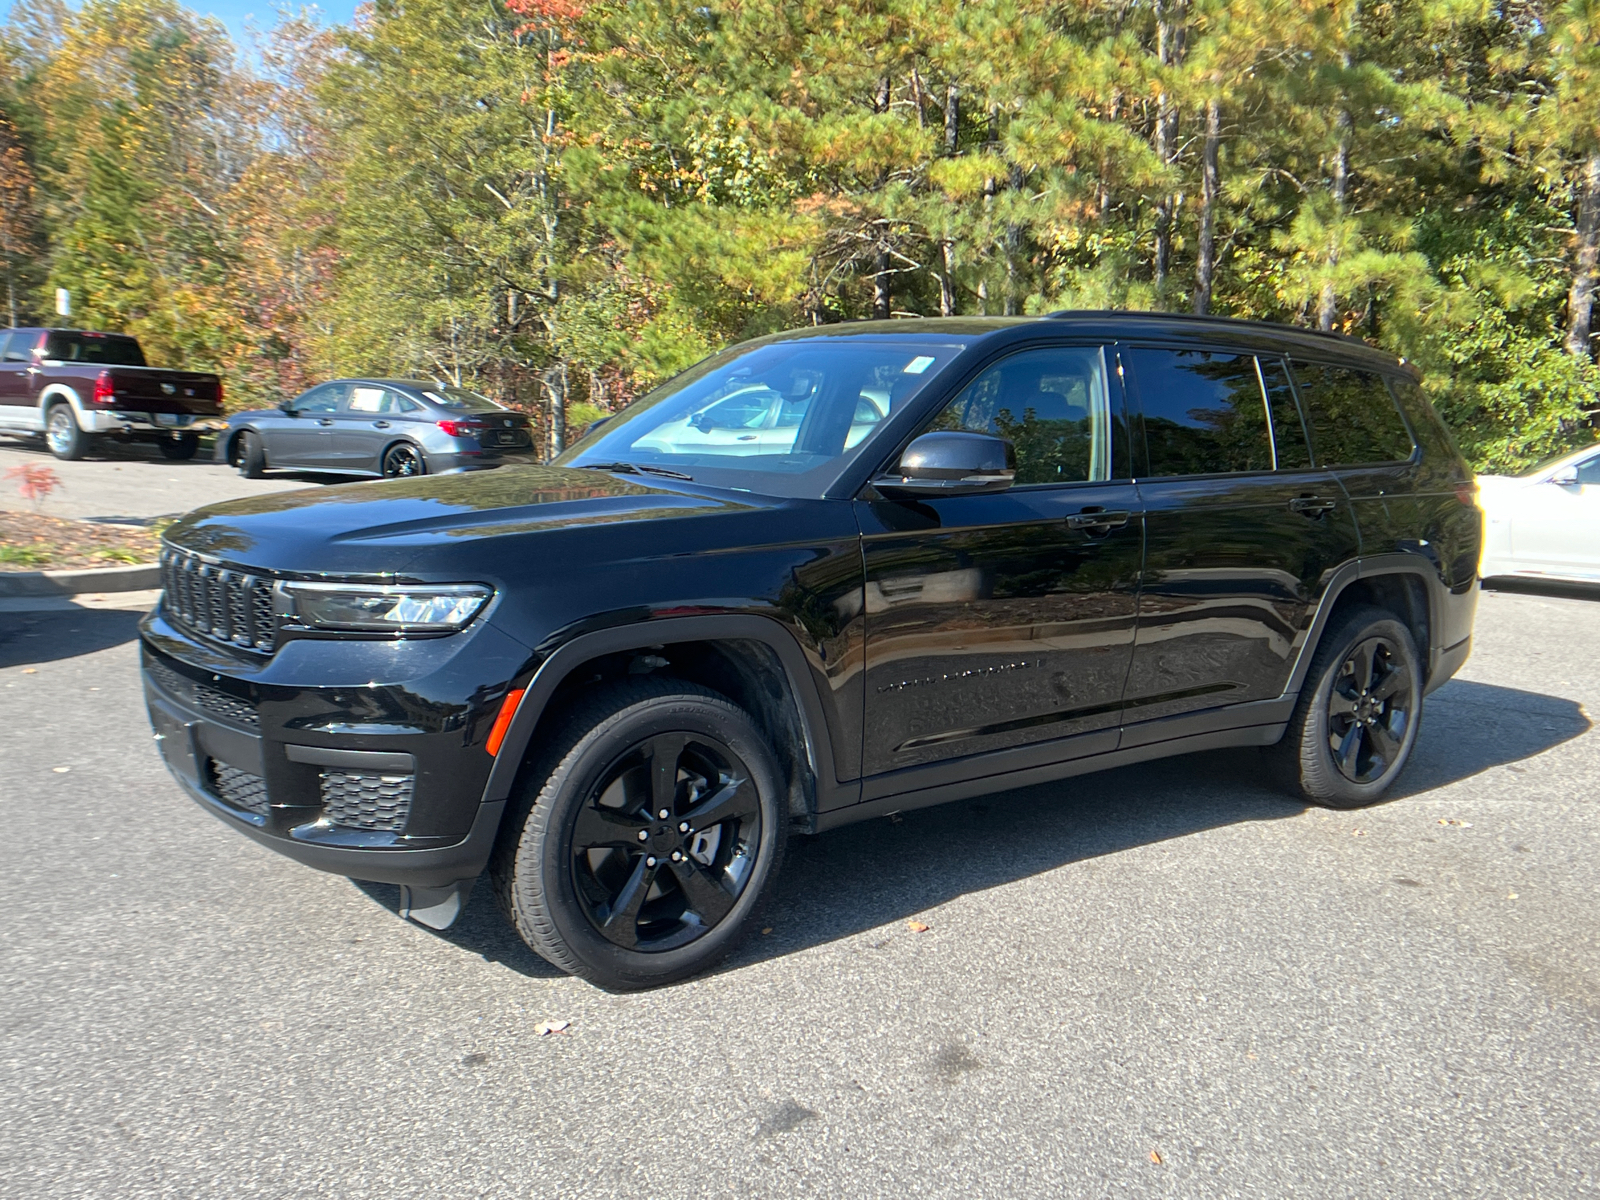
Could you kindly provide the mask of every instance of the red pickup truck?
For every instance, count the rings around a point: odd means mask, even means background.
[[[156,442],[165,458],[180,460],[194,457],[200,432],[221,418],[223,387],[218,375],[149,367],[137,341],[131,336],[61,329],[17,328],[0,331],[0,433],[43,435],[52,454],[67,461],[82,457],[96,435]]]

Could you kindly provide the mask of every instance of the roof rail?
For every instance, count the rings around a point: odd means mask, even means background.
[[[1203,316],[1158,310],[1074,309],[1062,309],[1045,314],[1046,319],[1134,317],[1225,324],[1311,334],[1367,346],[1365,340],[1341,333],[1261,320],[1209,315]]]

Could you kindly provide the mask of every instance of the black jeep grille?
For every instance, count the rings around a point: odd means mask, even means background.
[[[248,701],[228,694],[210,685],[189,679],[152,656],[148,664],[149,673],[161,688],[174,697],[221,719],[243,726],[258,728],[260,723],[259,715],[254,705]]]
[[[380,774],[328,769],[321,772],[321,795],[326,819],[334,825],[351,829],[402,832],[407,821],[415,777],[408,774]]]
[[[163,548],[161,562],[164,613],[171,622],[204,637],[251,650],[270,652],[274,647],[276,628],[273,607],[273,579],[269,576],[226,568],[208,563],[193,554],[168,546]]]

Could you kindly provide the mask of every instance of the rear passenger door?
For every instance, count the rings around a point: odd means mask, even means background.
[[[1118,351],[1139,414],[1146,457],[1139,478],[1139,495],[1146,514],[1146,557],[1135,646],[1124,707],[1124,748],[1180,733],[1153,721],[1281,696],[1331,572],[1358,554],[1358,537],[1349,506],[1331,473],[1314,468],[1285,364],[1278,356],[1233,348],[1125,344]],[[1241,723],[1240,714],[1218,713],[1213,728]]]
[[[379,473],[381,452],[396,438],[397,430],[394,422],[400,411],[399,398],[393,391],[375,384],[353,383],[350,387],[335,416],[332,443],[332,464],[340,470]]]

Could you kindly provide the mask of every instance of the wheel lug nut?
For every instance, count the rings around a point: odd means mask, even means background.
[[[657,864],[657,859],[652,856],[646,858],[645,862],[647,867],[655,867]]]
[[[687,834],[690,830],[690,825],[686,822],[681,822],[678,828],[680,833]]]
[[[670,813],[668,809],[662,808],[664,809],[659,810],[658,815],[659,819],[665,820],[669,817]]]
[[[648,831],[642,830],[638,832],[638,840],[642,842],[647,841],[649,836]]]

